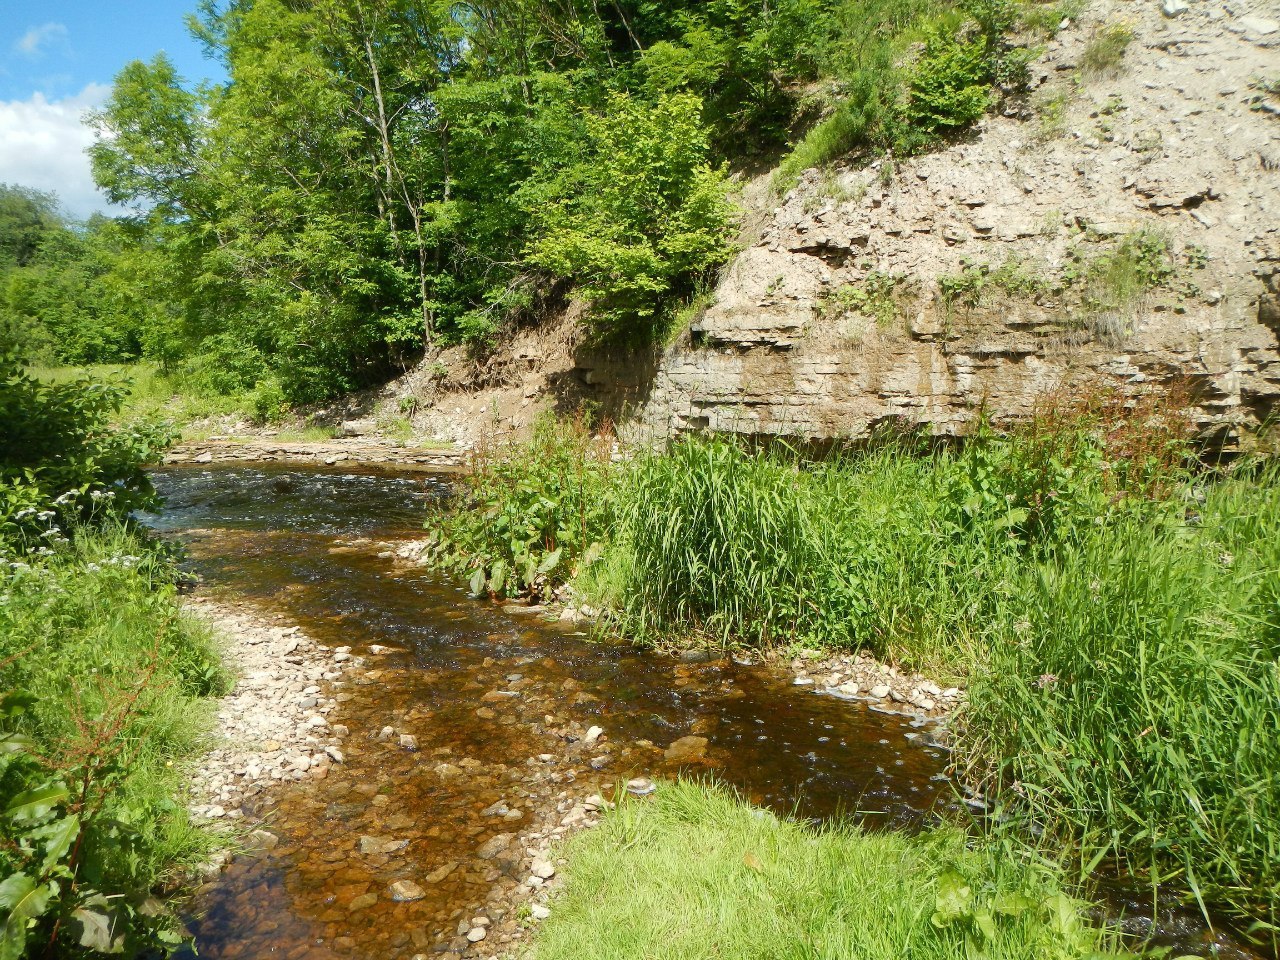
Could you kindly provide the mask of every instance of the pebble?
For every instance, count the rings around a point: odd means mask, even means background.
[[[532,863],[531,868],[531,872],[533,876],[545,881],[550,879],[555,876],[556,870],[553,864],[549,861],[545,859],[535,859]]]
[[[392,899],[397,902],[410,902],[422,899],[426,896],[424,889],[416,883],[407,879],[393,882],[389,888]]]
[[[487,929],[482,926],[476,926],[469,929],[466,935],[467,940],[471,943],[477,943],[484,940],[487,935]]]

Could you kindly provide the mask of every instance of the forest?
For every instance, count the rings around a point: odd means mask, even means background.
[[[577,0],[256,2],[203,3],[189,25],[230,80],[193,88],[163,55],[122,68],[106,106],[90,119],[99,138],[91,150],[94,178],[121,215],[71,224],[51,196],[7,186],[0,225],[0,335],[53,364],[150,360],[201,390],[250,393],[263,416],[384,380],[434,348],[462,343],[481,355],[514,326],[539,323],[574,298],[588,304],[586,333],[601,341],[630,345],[661,340],[735,247],[735,187],[743,173],[781,162],[774,188],[783,192],[802,169],[841,156],[906,156],[964,130],[1019,81],[1028,51],[1006,40],[1019,18],[1042,22],[1004,0],[814,0],[675,2]]]

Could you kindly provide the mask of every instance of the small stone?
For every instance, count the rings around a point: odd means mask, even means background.
[[[398,840],[390,838],[367,836],[360,836],[359,841],[359,848],[361,853],[367,855],[374,855],[390,853],[405,849],[410,844],[408,840]]]
[[[449,862],[436,869],[426,876],[425,881],[429,884],[438,883],[448,877],[457,867],[457,862]]]
[[[530,907],[530,913],[533,919],[540,921],[547,919],[550,915],[551,911],[546,905],[534,903]]]
[[[603,733],[604,732],[602,728],[598,726],[592,726],[587,731],[583,739],[583,743],[590,744],[596,742]]]
[[[891,692],[891,688],[887,685],[881,684],[875,686],[870,689],[869,694],[872,698],[882,700],[888,697]]]
[[[793,681],[793,685],[798,686],[814,685],[814,680],[809,677],[796,677]]]
[[[330,745],[325,747],[325,754],[335,763],[339,763],[340,764],[344,762],[344,756],[341,750],[334,746]]]
[[[709,743],[708,738],[699,736],[686,736],[674,741],[666,750],[664,754],[666,761],[673,763],[681,763],[688,762],[702,758]]]
[[[353,912],[367,908],[376,904],[378,898],[378,894],[372,892],[356,897],[350,902],[348,906],[349,911]]]
[[[466,937],[469,942],[473,943],[477,943],[485,939],[487,932],[486,928],[482,926],[474,926],[467,932]]]
[[[543,859],[536,859],[532,862],[531,869],[532,875],[542,880],[549,880],[555,875],[556,871],[554,866],[549,860]]]
[[[1162,14],[1167,18],[1176,18],[1186,13],[1190,9],[1188,4],[1182,0],[1164,0],[1161,7]]]
[[[1259,35],[1266,36],[1280,31],[1280,21],[1262,17],[1252,16],[1246,16],[1239,19],[1238,23],[1248,31]]]
[[[422,887],[409,879],[394,881],[389,888],[392,899],[397,902],[410,902],[423,899],[426,894]]]
[[[265,853],[275,849],[279,842],[279,838],[269,831],[262,829],[252,831],[248,838],[246,849],[246,853],[253,854]]]
[[[510,844],[514,836],[513,834],[498,834],[481,845],[477,850],[476,854],[479,859],[486,860],[492,859],[505,850]]]
[[[649,778],[640,777],[629,780],[626,785],[627,792],[635,796],[646,796],[656,791],[657,787],[655,783]]]
[[[411,752],[416,752],[418,749],[418,742],[416,736],[409,734],[401,734],[399,738],[399,745],[404,749]]]

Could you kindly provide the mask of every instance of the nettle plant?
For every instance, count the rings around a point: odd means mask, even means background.
[[[176,946],[182,941],[171,914],[146,886],[120,885],[122,866],[136,858],[141,835],[127,822],[129,811],[116,809],[109,801],[115,784],[127,766],[129,738],[122,736],[136,713],[149,673],[131,694],[120,695],[101,718],[80,718],[76,736],[60,747],[62,758],[49,758],[34,739],[14,729],[20,717],[37,702],[33,696],[20,692],[0,693],[0,795],[9,798],[0,815],[0,906],[4,919],[0,931],[0,960],[17,960],[40,949],[50,956],[78,950],[106,954],[136,953],[141,947]]]

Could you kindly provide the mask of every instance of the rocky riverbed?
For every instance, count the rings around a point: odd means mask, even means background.
[[[213,825],[232,824],[244,841],[235,857],[210,867],[190,923],[201,955],[210,958],[414,958],[420,955],[487,956],[518,951],[538,919],[554,908],[556,842],[594,819],[623,790],[645,795],[654,780],[686,774],[722,778],[756,803],[821,819],[857,808],[890,826],[926,823],[937,807],[954,807],[943,725],[907,701],[846,702],[850,685],[885,676],[862,661],[800,661],[811,684],[798,683],[789,663],[749,664],[724,656],[662,657],[592,640],[578,624],[534,608],[487,605],[396,554],[418,535],[424,503],[445,489],[438,479],[363,471],[238,464],[177,466],[155,476],[169,505],[154,525],[187,545],[189,567],[203,579],[191,609],[223,629],[240,682],[218,712],[221,738],[193,783],[192,808]],[[908,698],[913,678],[892,678]]]

